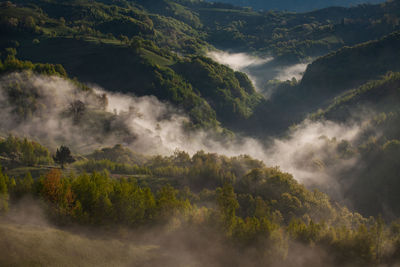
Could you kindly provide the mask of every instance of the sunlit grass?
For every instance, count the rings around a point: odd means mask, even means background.
[[[153,257],[152,251],[158,248],[157,246],[147,245],[136,245],[128,241],[122,241],[114,239],[81,236],[77,234],[45,226],[15,225],[3,222],[0,226],[0,266],[128,266],[139,266]]]

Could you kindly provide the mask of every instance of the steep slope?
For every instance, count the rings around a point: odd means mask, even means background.
[[[334,98],[345,92],[371,80],[378,79],[389,71],[400,71],[400,54],[398,48],[400,45],[400,33],[396,32],[376,41],[372,41],[351,47],[346,47],[322,57],[316,60],[308,66],[302,80],[299,82],[294,81],[282,83],[276,90],[274,95],[268,100],[259,105],[251,118],[246,122],[244,122],[244,129],[253,125],[260,133],[264,129],[268,130],[275,134],[283,131],[292,125],[298,123],[308,116],[308,113],[316,112],[320,108],[326,108]]]
[[[374,79],[384,74],[388,71],[396,71],[400,70],[400,64],[397,62],[400,57],[400,32],[396,32],[377,41],[372,41],[351,47],[346,47],[335,52],[327,55],[318,59],[308,66],[306,71],[301,81],[300,86],[312,91],[313,95],[318,98],[319,94],[328,97],[333,94],[337,94],[349,88],[356,87],[370,79]]]
[[[2,3],[0,10],[2,17],[0,30],[5,37],[0,43],[2,48],[16,47],[21,58],[39,62],[62,63],[69,73],[85,82],[99,84],[107,90],[129,92],[142,96],[151,94],[170,102],[187,112],[195,124],[207,128],[217,128],[220,121],[223,126],[238,130],[279,133],[286,130],[288,126],[301,120],[307,113],[325,105],[333,97],[348,89],[396,68],[396,61],[390,61],[390,57],[397,57],[397,35],[393,34],[384,40],[361,45],[351,49],[347,48],[319,59],[309,67],[300,85],[287,83],[282,85],[275,95],[269,100],[265,100],[253,90],[246,77],[208,60],[197,58],[213,45],[226,49],[243,50],[272,55],[276,65],[293,63],[349,45],[381,37],[399,29],[398,17],[400,8],[397,0],[378,5],[364,5],[352,8],[329,8],[302,14],[279,12],[257,12],[224,4],[198,1],[177,1],[163,0],[116,3],[107,1],[90,3],[86,1],[62,2],[35,0]],[[370,54],[376,54],[380,61],[370,65]],[[344,64],[349,64],[348,72],[342,70]],[[352,60],[345,61],[350,55]],[[7,53],[3,52],[3,60]],[[279,118],[273,114],[281,114]]]
[[[375,214],[382,213],[394,217],[400,215],[400,210],[397,204],[399,200],[398,191],[400,187],[398,176],[400,172],[399,166],[400,150],[400,131],[399,127],[400,119],[400,73],[391,73],[379,80],[370,82],[356,89],[347,92],[338,98],[327,108],[313,115],[313,119],[327,119],[340,122],[362,125],[362,130],[358,137],[348,149],[356,151],[354,157],[359,161],[355,167],[342,173],[340,182],[343,186],[345,196],[351,200],[355,208],[366,214]]]
[[[182,60],[188,62],[192,60],[182,58],[172,51],[176,50],[180,53],[195,53],[207,46],[199,37],[199,33],[188,25],[171,17],[151,13],[138,9],[136,5],[114,6],[98,2],[91,8],[86,2],[62,3],[39,1],[28,7],[5,3],[0,9],[4,15],[1,30],[7,37],[1,43],[1,47],[17,46],[19,58],[40,62],[61,63],[71,75],[86,83],[97,84],[110,91],[129,92],[139,96],[154,95],[160,99],[168,101],[187,112],[196,126],[207,128],[219,128],[217,118],[228,127],[231,120],[248,117],[260,96],[252,89],[247,91],[241,86],[253,88],[245,74],[238,73],[230,77],[231,86],[227,81],[220,83],[211,83],[207,90],[217,92],[219,91],[228,96],[214,99],[202,94],[202,88],[197,88],[197,84],[191,84],[187,78],[173,71]],[[220,76],[232,70],[212,62],[218,68],[205,69],[207,76]],[[247,96],[255,101],[246,101]],[[237,95],[235,90],[245,94]],[[231,116],[225,116],[226,110]],[[225,106],[223,110],[217,107]],[[237,112],[236,105],[240,106]]]

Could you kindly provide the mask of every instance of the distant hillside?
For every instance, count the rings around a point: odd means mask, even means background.
[[[379,3],[384,1],[382,0],[366,0],[368,1],[360,0],[308,0],[304,1],[288,0],[281,1],[275,0],[270,1],[260,0],[221,0],[217,2],[229,3],[235,5],[246,7],[251,7],[256,10],[283,10],[299,12],[304,12],[317,9],[334,6],[340,6],[347,7],[367,3]],[[208,0],[211,2],[215,2],[217,1],[212,1]]]
[[[362,5],[350,8],[334,7],[317,10],[308,13],[268,12],[258,12],[243,8],[238,8],[228,4],[218,3],[210,3],[194,4],[190,7],[199,17],[208,35],[206,40],[217,47],[226,50],[255,51],[263,53],[269,53],[281,62],[290,63],[297,62],[312,57],[320,56],[345,46],[351,46],[359,43],[381,38],[400,28],[399,20],[400,6],[398,1],[391,1],[376,5]]]
[[[305,90],[309,90],[313,91],[313,97],[317,97],[314,94],[326,96],[339,93],[347,89],[358,86],[363,83],[369,80],[374,79],[384,74],[389,70],[396,71],[400,70],[400,53],[399,49],[400,45],[400,32],[396,32],[378,41],[372,41],[351,47],[346,47],[318,59],[308,66],[300,85]]]
[[[369,111],[372,111],[380,113],[391,113],[390,117],[393,118],[394,114],[393,112],[397,112],[398,106],[400,102],[400,77],[399,73],[389,73],[380,80],[372,81],[363,85],[356,89],[350,90],[339,97],[335,98],[331,105],[330,105],[325,109],[319,111],[312,116],[315,118],[323,118],[335,121],[346,122],[354,119],[358,112],[362,111],[362,107],[368,107]]]
[[[321,110],[313,115],[312,119],[327,119],[342,123],[349,123],[353,125],[362,125],[360,133],[352,145],[347,146],[346,150],[355,152],[354,158],[357,162],[356,166],[346,171],[342,171],[341,178],[338,182],[344,185],[344,196],[352,202],[355,208],[365,214],[376,214],[383,211],[391,216],[400,215],[400,210],[397,204],[400,199],[398,193],[400,186],[398,176],[400,172],[399,164],[400,152],[400,73],[390,73],[381,79],[367,83],[336,98],[328,108]]]
[[[255,90],[247,76],[205,58],[206,52],[214,47],[232,51],[243,51],[257,55],[272,56],[277,67],[305,61],[331,52],[344,47],[379,38],[400,29],[399,16],[400,6],[397,0],[377,5],[363,5],[351,8],[328,8],[307,13],[259,12],[223,3],[211,3],[202,1],[162,0],[121,2],[107,1],[71,1],[17,0],[13,2],[5,2],[0,5],[1,60],[6,60],[8,48],[17,49],[19,59],[62,65],[69,74],[83,82],[97,84],[108,90],[127,92],[137,95],[153,95],[162,100],[170,102],[188,114],[196,127],[217,128],[221,125],[234,130],[252,131],[257,128],[263,133],[284,131],[288,126],[304,117],[308,111],[313,111],[350,86],[357,86],[371,76],[376,77],[391,69],[396,62],[386,63],[387,59],[382,59],[382,69],[375,70],[375,64],[361,64],[372,72],[348,68],[347,73],[352,73],[346,84],[340,84],[341,71],[345,70],[339,59],[347,48],[318,60],[310,66],[301,84],[282,84],[277,95],[270,100],[265,100]],[[369,54],[380,53],[379,47],[371,47],[366,53],[366,61]],[[330,79],[337,88],[325,88],[324,82]],[[360,55],[353,54],[352,60],[361,59]],[[324,73],[319,73],[322,65],[326,66]],[[275,112],[282,114],[280,118],[274,117]]]
[[[381,39],[376,41],[372,41],[351,47],[346,47],[316,60],[308,66],[301,82],[287,82],[281,83],[272,97],[259,105],[250,119],[243,124],[244,130],[252,125],[256,130],[261,132],[266,130],[274,132],[280,132],[292,125],[298,123],[308,116],[308,113],[315,112],[320,108],[326,108],[334,98],[371,80],[379,79],[389,71],[400,71],[400,53],[398,47],[400,47],[400,32],[396,32]]]
[[[215,77],[208,80],[207,88],[202,87],[196,80],[186,75],[178,67],[184,63],[187,68],[195,64],[190,57],[185,59],[184,55],[198,54],[209,45],[200,39],[201,34],[186,23],[173,18],[147,12],[135,4],[119,6],[97,2],[90,6],[85,2],[57,2],[35,1],[26,6],[26,1],[22,1],[17,4],[5,3],[0,8],[0,13],[4,15],[0,23],[0,31],[7,37],[0,42],[4,50],[10,45],[16,47],[19,58],[36,62],[61,63],[70,75],[86,83],[97,84],[110,91],[127,92],[140,96],[153,95],[162,100],[169,101],[187,113],[195,125],[206,128],[217,128],[220,120],[227,127],[231,122],[249,117],[252,113],[252,109],[258,102],[261,97],[254,89],[250,81],[245,74],[241,74],[208,59],[203,71],[204,77]],[[3,61],[7,56],[7,52],[3,51]]]

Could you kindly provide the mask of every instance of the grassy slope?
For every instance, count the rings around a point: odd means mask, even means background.
[[[96,83],[103,87],[113,91],[131,91],[133,81],[141,84],[145,82],[145,76],[141,73],[140,56],[133,51],[125,47],[91,42],[69,38],[50,38],[41,40],[40,44],[36,44],[26,43],[21,45],[19,56],[23,59],[30,60],[36,62],[57,62],[63,65],[71,76],[76,77],[83,82]],[[119,66],[118,71],[110,70],[110,66]],[[144,55],[150,55],[151,53],[146,51]],[[135,92],[139,94],[145,94],[145,92]],[[146,74],[151,76],[151,73]]]
[[[139,245],[131,242],[108,238],[92,236],[91,237],[46,226],[28,225],[22,225],[11,223],[0,223],[0,265],[3,266],[142,266],[156,256],[153,251],[157,249],[157,246],[151,245]]]

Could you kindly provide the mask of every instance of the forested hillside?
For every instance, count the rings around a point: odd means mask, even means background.
[[[188,112],[195,123],[202,126],[215,128],[218,124],[214,110],[210,106],[201,96],[201,88],[195,88],[172,70],[173,65],[180,61],[178,56],[167,49],[160,49],[154,42],[162,46],[167,45],[169,49],[178,49],[182,51],[183,44],[179,38],[185,38],[183,32],[178,34],[176,43],[166,43],[163,36],[169,29],[161,28],[159,34],[144,35],[145,39],[138,36],[132,37],[138,32],[108,32],[105,28],[104,33],[94,29],[82,30],[72,25],[67,26],[64,22],[57,21],[35,10],[11,6],[2,6],[8,17],[15,13],[15,17],[4,18],[3,31],[16,39],[12,42],[17,42],[17,53],[20,58],[25,58],[38,62],[62,63],[70,74],[85,82],[96,83],[111,91],[130,92],[139,95],[155,95],[160,99],[169,101]],[[62,20],[68,19],[85,20],[96,25],[97,20],[106,21],[110,15],[104,14],[105,18],[86,17],[84,9],[79,11],[74,5],[67,5],[62,9],[66,16]],[[245,91],[241,87],[246,78],[239,80],[232,74],[230,81],[240,90]],[[165,17],[160,25],[164,25],[170,20],[174,31],[178,30],[181,23]],[[235,103],[233,98],[224,97],[219,105],[229,105],[233,107]],[[229,94],[235,94],[230,87],[223,84],[219,86]],[[136,12],[133,7],[126,9],[116,7],[118,12]],[[53,7],[62,8],[54,4],[50,5],[46,4],[43,8],[47,8],[52,12],[57,12]],[[93,9],[102,12],[108,7],[100,4]],[[249,116],[235,111],[231,107],[230,111],[239,116]],[[25,21],[28,17],[32,23],[27,30]],[[9,25],[13,18],[17,21],[17,25]],[[128,22],[134,19],[121,14]],[[191,46],[196,52],[196,44],[190,41]],[[248,103],[239,103],[247,109]],[[10,38],[3,45],[10,45]],[[252,90],[253,97],[257,99],[256,93]],[[223,114],[218,114],[219,118],[224,119]],[[36,25],[35,18],[42,26]],[[199,40],[191,36],[189,37],[194,40]],[[70,15],[68,8],[72,9]],[[114,38],[114,33],[119,39]],[[188,25],[182,27],[190,28]],[[7,57],[7,52],[3,53]],[[172,39],[168,38],[168,42]]]
[[[0,262],[2,266],[275,266],[397,266],[400,262],[399,190],[400,122],[400,4],[398,0],[347,7],[314,8],[332,5],[328,1],[295,3],[268,1],[269,6],[282,10],[288,5],[305,13],[259,10],[261,3],[254,1],[254,8],[197,0],[99,0],[93,1],[15,0],[0,2]],[[237,5],[252,4],[242,1]]]
[[[346,185],[346,194],[351,198],[357,210],[373,213],[386,209],[392,217],[397,217],[399,213],[397,204],[398,200],[398,164],[400,137],[399,125],[400,81],[399,73],[389,73],[380,80],[370,82],[339,97],[325,110],[321,110],[313,115],[314,119],[323,118],[335,121],[358,123],[363,123],[362,131],[354,143],[345,148],[355,153],[351,156],[359,158],[359,163],[363,168],[354,167],[343,174],[344,179],[340,182]]]
[[[2,48],[16,47],[19,59],[57,64],[62,64],[69,74],[83,82],[95,83],[109,90],[133,93],[137,95],[155,95],[160,99],[169,101],[186,111],[195,123],[203,127],[216,127],[219,121],[226,127],[238,129],[232,122],[248,118],[259,105],[261,96],[250,89],[245,77],[240,74],[230,75],[222,81],[210,81],[206,92],[202,86],[179,70],[180,62],[190,62],[192,54],[202,54],[213,46],[240,51],[252,51],[272,55],[278,64],[286,64],[300,61],[323,54],[346,45],[351,45],[383,36],[397,29],[399,24],[396,18],[399,9],[397,1],[389,2],[378,6],[366,5],[348,9],[342,8],[334,8],[301,14],[289,13],[266,13],[250,11],[246,9],[202,2],[177,2],[159,0],[150,2],[99,2],[89,3],[84,1],[74,2],[30,1],[3,2],[1,8],[1,32],[4,37],[1,43]],[[217,77],[226,71],[222,66],[217,68],[204,68],[208,77]],[[8,53],[3,51],[3,61]],[[210,95],[220,95],[211,100]]]
[[[34,142],[10,136],[0,143],[3,169],[0,173],[1,212],[11,211],[3,220],[1,228],[3,238],[0,242],[4,249],[0,254],[2,263],[22,265],[28,264],[63,264],[73,253],[80,256],[67,262],[95,264],[97,255],[90,248],[94,246],[108,254],[120,247],[130,247],[112,255],[112,259],[103,260],[128,266],[136,257],[139,262],[156,265],[163,260],[167,266],[185,265],[185,257],[191,257],[194,264],[208,262],[219,265],[264,264],[275,266],[298,264],[296,253],[311,253],[300,266],[317,265],[321,260],[326,264],[373,264],[377,262],[390,262],[397,259],[398,225],[385,225],[382,219],[364,218],[329,200],[328,196],[318,191],[310,191],[295,181],[291,175],[274,168],[268,168],[260,161],[244,156],[230,158],[200,151],[191,157],[186,152],[176,151],[173,156],[148,158],[138,165],[127,165],[126,160],[136,160],[132,153],[117,147],[95,152],[74,163],[64,170],[50,169],[34,180],[29,168],[25,168],[26,175],[12,176],[27,162],[7,160],[15,153],[21,153],[22,158],[32,157],[34,165],[49,164],[54,166],[47,149]],[[29,254],[21,244],[38,242],[43,239],[66,250],[59,253],[41,242]],[[172,244],[185,247],[185,255],[168,256],[159,250],[176,254]],[[190,248],[192,246],[209,246],[211,240],[201,238],[213,235],[213,247],[217,245],[214,251]],[[62,226],[64,230],[74,226],[75,231],[51,229],[48,224]],[[80,171],[88,170],[91,174],[72,174],[75,168]],[[113,162],[116,154],[126,159]],[[86,245],[85,254],[75,250]],[[89,233],[80,232],[89,226],[93,228]],[[104,154],[103,159],[92,159],[100,153]],[[225,253],[232,253],[233,258],[224,258]],[[386,250],[387,245],[394,246],[395,250]],[[36,209],[43,209],[44,214],[38,214]],[[158,237],[148,239],[152,232]],[[20,220],[19,216],[25,216],[27,221]],[[26,257],[13,257],[15,253]],[[119,178],[122,172],[127,178]],[[112,226],[112,230],[107,230],[107,225]],[[213,261],[211,254],[217,257]],[[50,249],[47,253],[42,249]],[[313,253],[320,254],[316,258]],[[100,242],[99,235],[104,239]]]
[[[232,6],[215,3],[209,4],[194,5],[193,10],[198,12],[200,18],[208,35],[206,40],[218,48],[228,50],[253,51],[269,53],[278,61],[285,63],[291,63],[300,61],[310,57],[319,56],[342,47],[381,38],[386,35],[399,29],[398,17],[400,8],[398,1],[391,1],[376,5],[362,5],[350,8],[333,7],[305,13],[267,12],[261,12],[251,11],[245,8],[239,9]]]
[[[399,62],[400,56],[398,49],[400,46],[399,39],[400,35],[399,32],[395,32],[378,40],[371,41],[350,47],[345,47],[321,57],[309,64],[305,72],[301,81],[289,81],[277,84],[278,88],[269,100],[264,100],[263,104],[260,104],[254,114],[247,122],[246,128],[250,124],[259,125],[258,131],[263,131],[263,125],[268,124],[273,126],[271,131],[275,130],[279,131],[299,122],[307,117],[309,113],[315,112],[320,108],[324,108],[328,106],[334,98],[369,81],[379,79],[389,71],[400,71],[400,66]],[[274,115],[280,113],[279,117]]]
[[[335,1],[329,0],[317,1],[313,0],[309,0],[300,2],[292,0],[278,1],[247,0],[223,0],[219,2],[227,3],[239,6],[250,7],[256,10],[262,9],[263,10],[283,10],[301,12],[309,11],[322,8],[335,6],[341,6],[345,7],[368,3],[375,3],[384,2],[378,0],[370,1],[354,0],[350,1],[336,0]],[[214,2],[213,0],[209,2]]]

